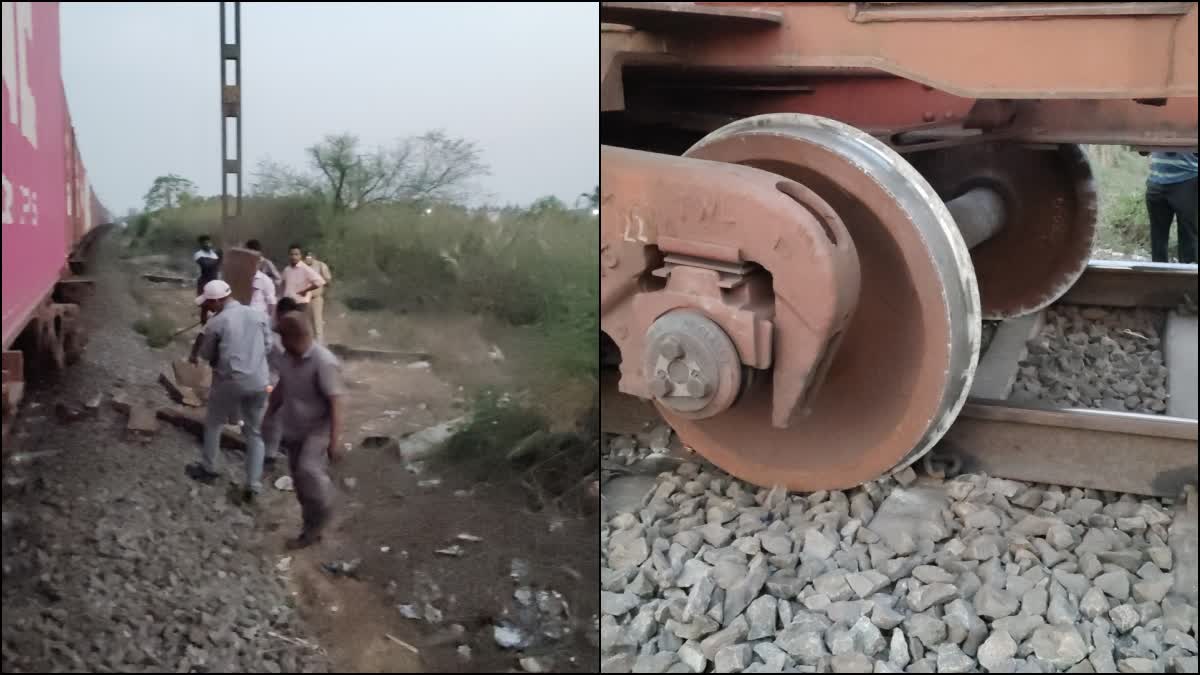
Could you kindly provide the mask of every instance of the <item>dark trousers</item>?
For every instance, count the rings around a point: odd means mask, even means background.
[[[319,535],[329,519],[333,508],[333,484],[328,474],[328,453],[329,439],[328,428],[303,438],[282,440],[282,448],[287,455],[294,489],[302,511],[303,531],[311,535]]]
[[[1197,263],[1197,178],[1181,182],[1164,185],[1147,183],[1146,203],[1149,216],[1152,259],[1156,262],[1168,262],[1169,240],[1172,220],[1178,220],[1178,255],[1180,263]]]

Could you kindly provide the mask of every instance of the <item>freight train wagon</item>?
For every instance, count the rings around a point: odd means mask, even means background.
[[[61,72],[59,2],[3,2],[2,7],[3,31],[2,161],[3,181],[2,277],[3,405],[5,430],[22,393],[27,372],[37,368],[62,368],[78,355],[84,341],[77,321],[78,303],[90,287],[86,277],[79,277],[86,250],[111,220],[90,186],[68,109]]]
[[[1197,6],[1196,2],[601,2],[601,323],[608,360],[620,362],[618,391],[652,403],[685,444],[743,481],[804,491],[844,489],[905,468],[934,447],[964,407],[980,354],[982,322],[1038,313],[1072,288],[1088,266],[1097,225],[1097,203],[1090,165],[1078,144],[1131,145],[1141,150],[1190,150],[1197,145]]]

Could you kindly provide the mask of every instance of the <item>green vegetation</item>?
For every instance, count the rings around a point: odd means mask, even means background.
[[[145,196],[144,201],[148,212],[156,211],[162,209],[169,209],[185,203],[195,196],[196,190],[194,183],[175,174],[157,177],[152,186]]]
[[[508,455],[522,440],[547,428],[548,422],[541,414],[522,404],[513,402],[490,390],[485,390],[472,401],[471,412],[467,424],[457,431],[444,445],[440,458],[447,463],[456,465],[473,480],[486,480],[509,467]]]
[[[161,314],[154,312],[148,317],[140,318],[134,322],[133,329],[138,333],[144,336],[148,345],[153,348],[162,348],[170,344],[175,329],[170,320]]]
[[[1099,225],[1094,249],[1128,255],[1150,256],[1149,219],[1145,204],[1145,185],[1149,170],[1149,158],[1121,146],[1085,146],[1095,177],[1099,203]],[[1175,255],[1175,246],[1173,237],[1171,255]]]
[[[534,409],[487,389],[474,400],[468,423],[446,442],[438,461],[454,467],[455,473],[474,481],[500,482],[510,480],[521,480],[531,491],[537,507],[544,506],[548,499],[561,500],[579,491],[599,463],[598,433],[593,435],[586,415],[577,432],[547,432],[548,421]]]
[[[172,175],[158,178],[147,197],[148,210],[131,220],[128,232],[136,252],[167,252],[187,261],[199,234],[212,234],[220,247],[229,248],[253,237],[263,242],[265,255],[279,262],[287,258],[286,246],[295,241],[312,248],[334,269],[338,279],[337,297],[355,311],[426,312],[456,311],[488,315],[525,331],[530,353],[538,354],[554,376],[572,378],[597,377],[599,280],[597,223],[591,207],[573,210],[554,197],[542,198],[527,208],[472,209],[459,205],[475,179],[489,171],[474,143],[437,131],[399,142],[394,148],[364,150],[352,134],[331,135],[307,150],[309,166],[296,170],[268,161],[260,163],[253,196],[245,198],[236,241],[221,241],[221,198],[193,196],[188,180]],[[578,199],[592,205],[598,198],[598,186]]]
[[[514,326],[528,326],[530,340],[542,342],[537,349],[563,376],[594,377],[597,370],[599,281],[597,272],[598,248],[596,217],[544,200],[530,209],[510,208],[491,214],[452,205],[382,204],[336,214],[310,197],[258,197],[244,200],[244,226],[239,229],[239,239],[260,238],[266,255],[278,261],[286,260],[286,248],[293,240],[314,248],[339,276],[338,298],[357,311],[438,312],[447,310],[489,314]],[[219,234],[220,199],[195,199],[182,206],[139,217],[129,229],[136,248],[188,257],[199,233]],[[240,242],[222,242],[227,248]]]

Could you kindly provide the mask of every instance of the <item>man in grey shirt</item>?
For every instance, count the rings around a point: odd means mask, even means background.
[[[271,394],[268,414],[276,419],[282,430],[282,446],[287,455],[294,488],[302,510],[303,526],[299,537],[288,542],[288,548],[302,548],[319,541],[332,512],[333,486],[328,474],[328,463],[338,461],[343,453],[340,443],[343,401],[345,393],[338,360],[328,349],[314,341],[310,323],[302,313],[292,312],[279,317],[278,328],[285,352],[277,364],[279,379]]]
[[[239,413],[243,423],[242,431],[246,441],[246,481],[242,497],[249,502],[260,491],[264,448],[261,426],[267,402],[269,381],[268,358],[272,343],[271,332],[267,316],[234,300],[229,285],[220,279],[207,283],[196,303],[218,313],[208,323],[194,345],[190,359],[194,363],[202,356],[213,368],[213,381],[209,396],[203,444],[200,463],[189,465],[187,472],[193,479],[210,484],[216,479],[221,429],[232,413]]]
[[[285,297],[280,300],[277,306],[273,339],[271,350],[268,354],[268,364],[272,384],[268,391],[273,389],[278,376],[280,362],[287,356],[278,332],[278,324],[280,319],[289,313],[298,311],[299,307],[294,299]],[[263,421],[262,430],[265,448],[264,453],[264,471],[269,471],[274,468],[280,453],[282,434],[282,428],[279,422],[278,409],[274,414],[265,416]]]

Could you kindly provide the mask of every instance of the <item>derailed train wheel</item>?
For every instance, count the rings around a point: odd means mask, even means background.
[[[980,241],[971,247],[972,263],[978,278],[983,319],[1004,319],[1040,311],[1056,300],[1080,278],[1089,261],[1097,224],[1097,202],[1091,169],[1084,151],[1077,145],[1031,146],[1007,143],[970,145],[917,153],[905,156],[948,204],[961,230],[970,238],[973,233]],[[969,193],[992,198],[995,213],[981,214],[992,217],[991,231],[979,232],[980,214],[971,208]]]
[[[957,415],[968,393],[979,353],[981,312],[978,290],[969,252],[951,215],[928,182],[897,153],[863,132],[827,119],[797,114],[772,114],[742,120],[710,134],[685,153],[689,157],[750,166],[786,177],[812,190],[838,214],[854,243],[861,268],[861,287],[856,308],[818,390],[786,429],[771,425],[771,372],[761,372],[727,411],[697,420],[656,399],[657,408],[685,443],[736,476],[760,485],[783,485],[795,491],[848,488],[914,462],[937,442]]]

